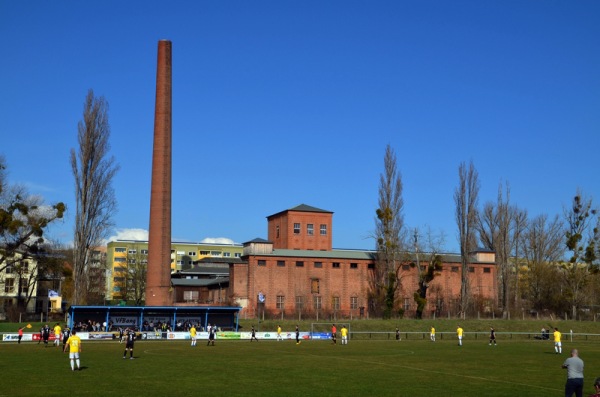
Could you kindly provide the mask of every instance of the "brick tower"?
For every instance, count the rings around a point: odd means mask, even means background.
[[[173,302],[170,290],[171,256],[171,194],[172,190],[171,181],[172,153],[172,122],[171,118],[172,74],[171,41],[161,39],[158,43],[158,51],[154,132],[150,209],[147,278],[145,294],[147,306],[171,306]]]

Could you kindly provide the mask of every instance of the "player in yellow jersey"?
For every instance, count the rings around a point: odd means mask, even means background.
[[[194,325],[192,325],[189,330],[191,341],[191,346],[196,346],[196,339],[197,331]]]
[[[53,341],[54,347],[60,346],[60,344],[62,333],[62,329],[59,324],[57,322],[53,329],[54,333],[54,343]]]
[[[347,345],[348,343],[348,329],[344,326],[346,325],[342,325],[341,332],[342,341],[342,345]]]
[[[281,334],[282,330],[279,324],[277,327],[277,341],[281,341],[282,339],[282,338]]]
[[[67,341],[67,345],[69,346],[69,356],[71,369],[74,371],[75,369],[75,363],[78,371],[80,369],[80,354],[82,350],[81,347],[81,339],[76,334],[76,332],[73,328],[71,335]]]
[[[435,342],[435,330],[434,326],[432,326],[430,332],[430,340],[433,342]]]
[[[458,324],[457,331],[457,335],[459,343],[459,346],[462,346],[463,332],[464,332],[462,327],[459,325]]]
[[[554,339],[555,353],[557,354],[561,354],[562,352],[562,346],[561,339],[562,335],[559,331],[555,326],[554,330],[554,334],[553,332]]]

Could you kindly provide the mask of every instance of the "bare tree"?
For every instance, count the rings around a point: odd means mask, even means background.
[[[426,251],[421,254],[419,244],[419,236],[418,229],[415,229],[414,234],[415,257],[416,261],[412,264],[417,267],[418,277],[418,290],[414,293],[413,297],[417,305],[416,314],[416,319],[422,319],[423,313],[427,303],[427,294],[430,284],[434,278],[441,273],[443,260],[440,254],[440,249],[443,245],[444,241],[444,235],[434,236],[431,230],[428,230],[426,244]]]
[[[519,282],[521,274],[521,269],[520,256],[522,247],[521,243],[523,239],[521,237],[528,224],[528,215],[526,210],[517,208],[515,213],[514,222],[514,248],[513,255],[516,272],[515,283],[515,305],[517,309],[521,307],[520,288],[520,284]]]
[[[108,119],[108,104],[103,97],[96,98],[92,90],[89,90],[84,104],[83,119],[78,125],[78,151],[71,149],[71,165],[75,181],[76,210],[74,238],[74,285],[73,304],[86,304],[89,281],[89,269],[93,250],[102,245],[110,230],[113,225],[112,216],[116,209],[116,201],[112,184],[112,180],[118,169],[113,157],[108,157],[110,147],[109,143],[110,131]]]
[[[6,172],[7,166],[4,157],[0,155],[0,273],[6,268],[24,259],[31,258],[37,254],[44,242],[44,233],[48,226],[63,217],[66,207],[62,202],[52,205],[44,204],[42,197],[30,195],[23,186],[9,185],[6,179]]]
[[[36,292],[36,287],[43,264],[39,260],[46,242],[44,234],[48,226],[63,217],[66,207],[62,202],[52,205],[44,204],[42,197],[30,195],[23,186],[9,185],[6,179],[6,164],[4,157],[0,156],[0,273],[2,277],[0,282],[11,283],[16,291],[16,313],[21,312],[25,309]]]
[[[381,311],[384,317],[390,317],[396,301],[396,294],[400,285],[399,268],[400,254],[402,250],[402,233],[404,228],[403,205],[402,191],[403,187],[400,173],[397,169],[396,155],[389,144],[386,148],[384,160],[384,172],[380,177],[378,208],[376,212],[376,226],[375,233],[377,248],[377,263],[371,276],[369,297],[371,310]]]
[[[588,273],[591,269],[597,270],[598,260],[596,245],[600,235],[598,228],[599,221],[597,211],[593,206],[592,199],[586,197],[578,190],[572,201],[571,207],[565,210],[566,229],[566,248],[572,254],[567,262],[563,263],[564,277],[566,287],[565,296],[570,300],[572,318],[576,319],[578,309],[585,301],[585,286],[589,280]]]
[[[487,248],[495,252],[496,264],[499,270],[498,275],[498,279],[500,287],[499,292],[499,297],[503,312],[503,318],[509,318],[509,305],[510,301],[509,290],[512,283],[512,266],[509,260],[514,244],[514,235],[513,231],[516,208],[510,206],[510,189],[506,184],[506,195],[503,194],[502,184],[500,184],[498,190],[497,203],[489,202],[485,204],[479,217],[477,227],[481,243]]]
[[[527,271],[525,272],[522,289],[532,308],[539,312],[543,310],[556,310],[561,287],[559,268],[558,264],[564,256],[563,240],[564,232],[563,224],[557,215],[551,221],[546,214],[534,217],[522,233],[521,240],[521,252]]]
[[[142,304],[145,298],[146,279],[148,258],[147,251],[142,251],[137,245],[134,250],[135,252],[128,253],[127,258],[127,270],[125,292],[127,301],[133,301],[137,307]]]
[[[478,215],[477,207],[478,203],[478,195],[480,186],[479,182],[478,173],[472,161],[467,166],[464,162],[460,164],[458,172],[459,176],[459,184],[455,191],[454,198],[456,207],[455,212],[455,217],[458,228],[458,237],[460,246],[461,262],[461,277],[460,310],[461,314],[466,314],[470,301],[470,290],[468,274],[468,266],[471,254],[476,247],[476,230]]]

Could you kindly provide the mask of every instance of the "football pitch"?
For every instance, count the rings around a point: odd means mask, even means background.
[[[479,396],[537,396],[562,395],[567,372],[559,367],[575,346],[585,363],[585,395],[591,394],[593,379],[600,374],[600,344],[596,342],[563,343],[563,354],[554,354],[553,342],[528,340],[498,340],[498,346],[489,346],[487,341],[466,339],[460,348],[454,339],[432,342],[425,340],[350,341],[348,345],[334,344],[325,340],[303,341],[298,345],[293,340],[252,342],[246,341],[217,340],[215,346],[206,346],[206,340],[198,340],[197,347],[191,347],[189,341],[136,341],[133,360],[122,358],[124,346],[116,341],[82,342],[81,371],[71,371],[67,354],[56,348],[33,342],[0,344],[0,396],[39,396],[46,395],[109,396],[209,395],[214,396]]]

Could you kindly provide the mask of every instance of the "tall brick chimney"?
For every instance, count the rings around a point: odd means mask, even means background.
[[[173,302],[172,295],[170,291],[171,255],[171,201],[172,185],[171,181],[172,155],[172,122],[171,118],[172,76],[171,40],[160,40],[158,44],[154,133],[150,209],[148,257],[146,291],[146,306],[171,306]]]

